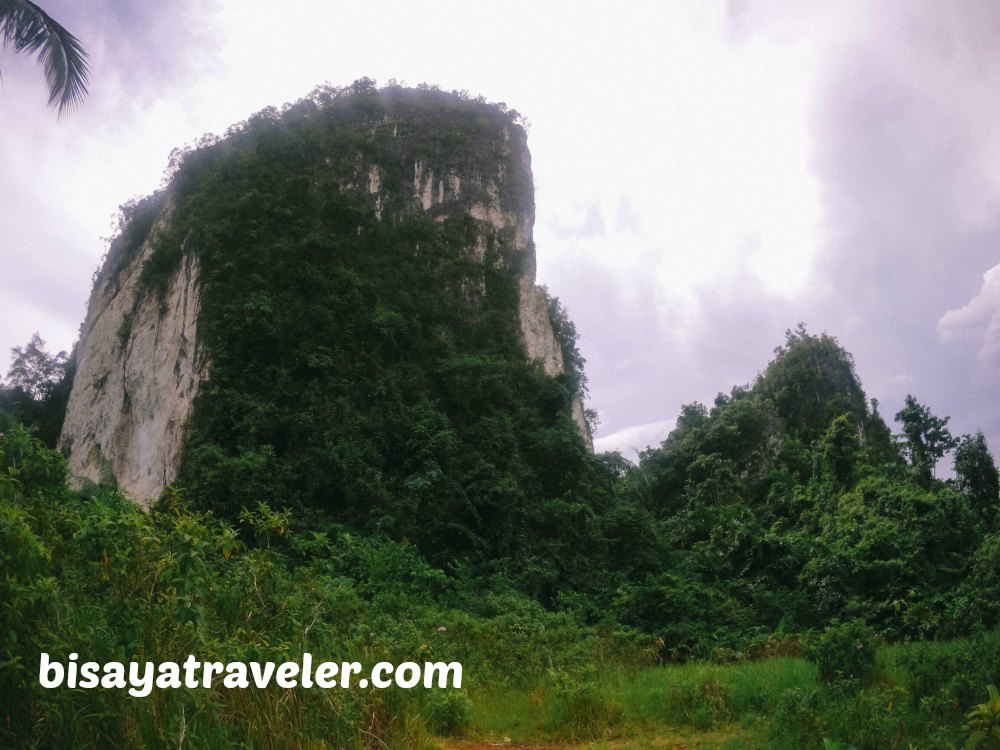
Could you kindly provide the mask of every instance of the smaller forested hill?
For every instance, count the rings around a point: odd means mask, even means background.
[[[617,603],[624,621],[664,633],[672,641],[755,628],[794,630],[825,625],[835,619],[860,618],[891,635],[949,635],[997,620],[1000,591],[997,587],[997,470],[981,434],[956,440],[947,430],[947,419],[937,418],[910,396],[897,417],[904,433],[895,439],[873,400],[868,404],[849,356],[830,335],[812,336],[801,327],[791,332],[771,363],[752,385],[719,395],[711,409],[697,403],[686,406],[663,446],[646,451],[628,481],[651,515],[665,554],[663,571],[623,588]],[[944,482],[933,478],[934,463],[955,445],[956,480]]]

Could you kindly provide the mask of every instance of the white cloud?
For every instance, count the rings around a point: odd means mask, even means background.
[[[818,244],[822,215],[819,184],[811,170],[812,147],[808,121],[812,64],[810,48],[791,39],[747,38],[734,43],[726,33],[727,18],[721,5],[673,5],[670,17],[637,23],[638,37],[620,40],[597,64],[635,71],[621,78],[616,91],[601,93],[600,113],[583,112],[572,122],[561,123],[559,134],[533,129],[539,209],[540,275],[544,278],[564,257],[593,259],[625,289],[632,290],[654,278],[660,315],[678,334],[701,313],[703,294],[719,294],[749,275],[768,293],[793,298],[806,290]],[[596,204],[604,217],[620,216],[623,203],[639,221],[613,221],[602,236],[567,236],[562,227],[583,225]],[[646,38],[645,26],[655,28],[656,41]],[[573,191],[557,189],[572,184]]]
[[[666,437],[672,428],[672,421],[659,421],[651,423],[635,425],[619,430],[609,435],[594,439],[594,446],[595,452],[611,452],[618,451],[625,457],[635,461],[639,453],[649,447],[659,445]]]
[[[949,343],[961,340],[972,340],[978,345],[977,360],[983,371],[992,374],[1000,374],[1000,263],[983,274],[983,284],[978,294],[962,307],[946,312],[938,322],[937,330],[940,340],[945,343]]]

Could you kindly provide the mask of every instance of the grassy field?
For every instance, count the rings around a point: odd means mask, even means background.
[[[478,750],[489,747],[540,748],[689,748],[848,749],[923,748],[962,747],[969,730],[963,729],[967,709],[987,698],[985,689],[970,687],[968,677],[948,667],[970,657],[968,642],[899,645],[880,649],[876,676],[863,684],[855,679],[822,683],[816,665],[801,658],[785,657],[726,665],[703,663],[573,673],[555,672],[529,686],[471,690],[462,730],[441,745],[448,750]]]
[[[639,736],[667,728],[689,728],[703,733],[729,724],[728,733],[742,733],[760,723],[760,718],[771,712],[787,689],[806,689],[817,683],[816,667],[800,659],[784,658],[735,666],[703,664],[673,665],[637,670],[613,670],[598,674],[576,674],[555,673],[533,688],[511,691],[487,691],[471,696],[469,732],[492,738],[515,738],[519,741],[540,741],[546,739],[574,741],[621,736]]]

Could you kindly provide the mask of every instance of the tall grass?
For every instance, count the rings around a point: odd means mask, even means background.
[[[833,747],[873,750],[960,747],[964,739],[964,713],[973,703],[983,701],[989,672],[976,677],[968,668],[969,653],[980,663],[1000,660],[1000,656],[984,655],[1000,637],[993,633],[974,643],[901,644],[879,650],[877,677],[865,685],[857,680],[820,681],[816,665],[801,658],[784,657],[733,664],[692,663],[651,667],[618,667],[570,672],[554,670],[542,678],[519,687],[481,688],[472,691],[467,735],[526,742],[575,741],[618,747],[644,738],[656,747],[656,738],[671,737],[697,747],[796,750]],[[979,686],[966,693],[970,680]]]
[[[526,740],[559,739],[580,740],[614,736],[635,736],[667,727],[690,728],[701,731],[733,724],[744,725],[760,735],[760,723],[770,715],[788,690],[805,690],[817,684],[816,667],[802,659],[782,658],[733,666],[696,663],[643,668],[613,667],[601,671],[583,670],[575,672],[552,671],[538,682],[519,688],[473,690],[469,732],[490,737],[511,737]]]

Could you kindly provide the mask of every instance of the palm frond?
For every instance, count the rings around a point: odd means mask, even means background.
[[[10,47],[16,52],[37,53],[38,60],[42,65],[50,93],[49,105],[56,104],[60,113],[79,104],[87,93],[87,81],[90,70],[87,55],[78,39],[29,0],[0,0],[0,34],[4,47]]]

